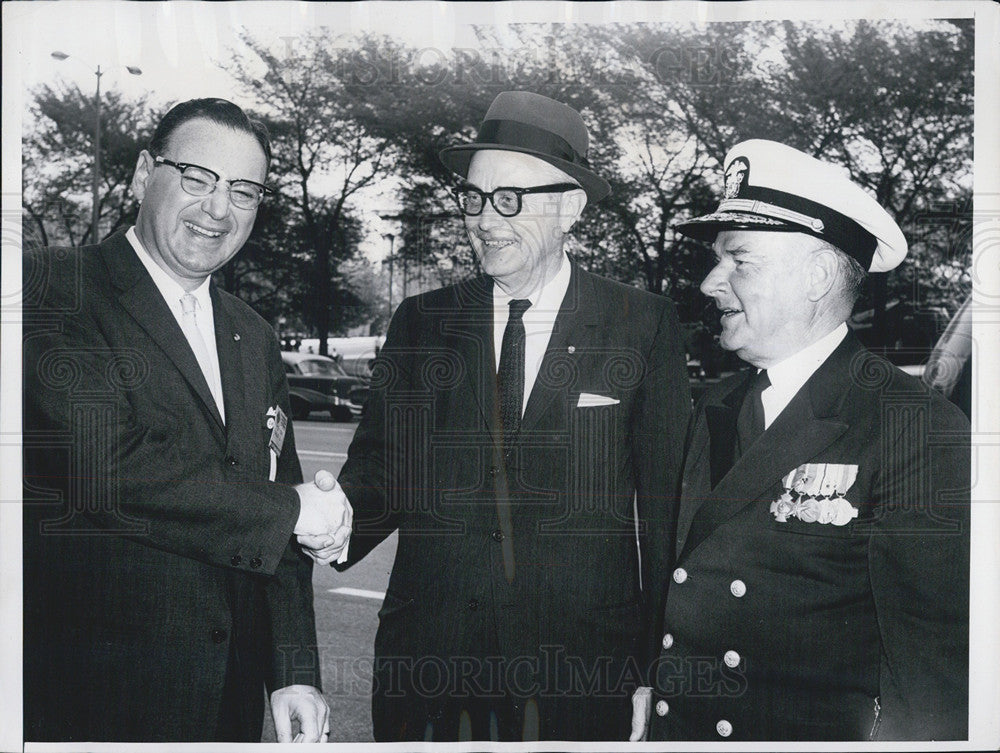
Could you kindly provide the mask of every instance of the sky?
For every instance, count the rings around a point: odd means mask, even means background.
[[[469,44],[471,33],[453,9],[436,10],[437,3],[419,3],[403,6],[385,4],[239,3],[129,3],[68,1],[58,3],[42,2],[7,5],[4,22],[17,24],[19,32],[13,42],[21,67],[24,86],[59,80],[78,83],[86,92],[94,88],[94,71],[98,64],[108,73],[101,82],[129,94],[151,92],[162,101],[225,94],[233,97],[232,80],[218,65],[247,50],[237,36],[242,31],[294,45],[295,37],[321,25],[348,34],[363,30],[390,33],[414,44],[442,49]],[[55,61],[49,54],[56,50],[72,55],[67,61]],[[125,65],[139,66],[144,74],[136,78],[125,71]],[[435,16],[441,16],[442,23],[435,23]]]

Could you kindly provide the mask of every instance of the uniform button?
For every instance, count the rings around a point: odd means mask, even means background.
[[[733,596],[740,598],[744,596],[746,592],[746,585],[741,579],[735,579],[730,585],[730,590]]]
[[[676,583],[680,584],[685,582],[688,576],[687,571],[683,568],[679,568],[674,569],[673,575],[673,579]]]
[[[230,455],[225,458],[225,462],[229,467],[234,467],[238,465],[238,461],[236,457]]]
[[[231,566],[238,567],[242,562],[242,557],[238,554],[231,557]]]
[[[492,532],[491,536],[495,541],[500,542],[504,540],[504,535],[502,531],[497,529]]]
[[[488,473],[489,477],[494,478],[499,473],[499,469],[495,466],[493,466],[488,469]]]
[[[739,665],[741,658],[738,652],[731,650],[727,650],[724,655],[724,662],[728,667],[733,668],[737,667]]]
[[[211,639],[214,643],[219,644],[225,642],[227,638],[227,634],[225,630],[219,629],[213,629],[210,634],[211,635]]]
[[[716,730],[721,737],[728,737],[732,734],[733,728],[730,722],[724,719],[717,721]]]
[[[663,636],[662,643],[662,647],[665,649],[670,649],[674,643],[674,639],[671,633],[667,633]]]
[[[263,563],[261,559],[257,557],[255,557],[250,560],[249,564],[252,569],[257,569],[261,567]]]
[[[469,610],[477,610],[479,606],[479,603],[477,599],[470,599],[467,605]]]
[[[669,705],[665,700],[661,700],[656,703],[655,708],[656,714],[661,717],[666,716],[669,710]]]

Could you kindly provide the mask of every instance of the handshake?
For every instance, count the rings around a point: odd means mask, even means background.
[[[293,532],[306,554],[319,564],[327,565],[333,562],[346,562],[353,519],[353,510],[343,490],[329,471],[321,470],[315,474],[313,483],[304,483],[295,487],[300,499],[300,513]]]

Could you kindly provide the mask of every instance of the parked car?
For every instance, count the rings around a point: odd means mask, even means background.
[[[360,336],[358,337],[330,337],[327,341],[327,351],[349,375],[358,377],[366,381],[371,381],[371,365],[378,354],[385,340],[384,336]],[[319,340],[315,338],[303,338],[298,341],[297,351],[305,353],[319,353]]]
[[[368,392],[368,387],[362,379],[348,375],[334,359],[316,354],[285,351],[281,353],[289,385],[292,418],[306,419],[312,411],[328,411],[334,420],[347,421],[360,417]]]

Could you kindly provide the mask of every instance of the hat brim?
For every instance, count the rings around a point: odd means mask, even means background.
[[[758,214],[738,212],[716,212],[679,223],[673,226],[677,231],[688,237],[709,243],[714,242],[719,231],[741,229],[812,233],[810,228],[786,222]]]
[[[467,178],[469,166],[474,152],[486,150],[495,150],[516,152],[530,155],[542,160],[558,168],[578,182],[587,195],[588,202],[594,203],[608,196],[611,192],[610,184],[590,170],[579,165],[532,149],[513,146],[505,144],[475,143],[447,147],[438,154],[441,162],[450,170],[463,178]]]

